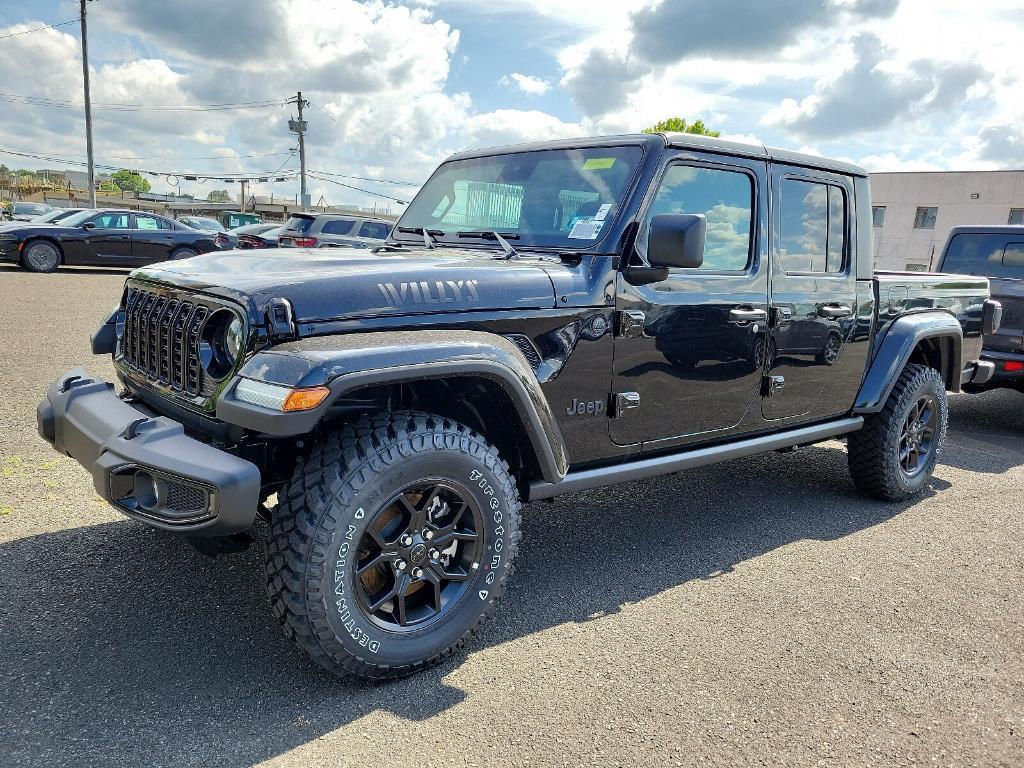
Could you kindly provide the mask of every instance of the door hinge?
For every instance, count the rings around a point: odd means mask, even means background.
[[[614,395],[614,407],[613,418],[619,418],[625,415],[628,411],[639,408],[640,404],[640,395],[636,392],[623,392]]]
[[[616,313],[616,328],[615,333],[616,337],[625,338],[633,338],[643,336],[645,329],[646,316],[644,312],[635,310],[623,310]]]
[[[763,386],[762,395],[768,397],[772,397],[784,388],[785,384],[785,377],[780,375],[763,376]]]

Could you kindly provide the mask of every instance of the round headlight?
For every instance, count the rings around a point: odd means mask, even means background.
[[[236,317],[229,325],[225,332],[224,346],[227,354],[233,364],[238,358],[243,346],[242,329],[242,322]]]
[[[201,363],[208,374],[218,380],[225,378],[233,369],[243,348],[243,323],[233,312],[221,309],[213,313],[203,326],[199,351]]]

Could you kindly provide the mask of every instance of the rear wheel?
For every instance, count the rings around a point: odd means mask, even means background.
[[[46,240],[35,240],[25,246],[22,256],[22,266],[30,271],[40,273],[50,273],[56,271],[61,262],[61,252],[55,244]]]
[[[181,247],[172,251],[170,255],[170,259],[175,260],[190,258],[197,255],[197,251],[186,247]]]
[[[866,494],[889,501],[899,501],[910,497],[925,487],[934,471],[945,435],[948,415],[948,406],[944,383],[938,371],[925,365],[911,364],[904,369],[881,412],[867,416],[863,429],[851,435],[848,441],[848,463],[854,483]]]
[[[368,418],[326,436],[297,468],[291,481],[280,493],[267,552],[267,582],[272,604],[287,634],[317,663],[342,677],[385,678],[405,675],[439,662],[461,646],[490,615],[505,586],[517,544],[520,503],[507,466],[484,438],[461,424],[429,414],[408,412]]]

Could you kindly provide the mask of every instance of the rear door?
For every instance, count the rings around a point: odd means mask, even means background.
[[[145,214],[134,214],[131,234],[133,260],[139,264],[149,264],[167,260],[175,245],[174,231],[170,222],[156,216]]]
[[[126,266],[132,262],[131,221],[131,214],[126,212],[103,212],[89,220],[93,227],[86,230],[87,234],[83,237],[86,256],[91,263],[99,265]]]
[[[790,417],[797,419],[814,410],[816,416],[824,415],[821,407],[816,408],[855,328],[856,274],[851,245],[853,188],[849,177],[782,165],[772,165],[772,211],[771,325],[768,353],[768,374],[762,408],[765,419],[774,420]]]

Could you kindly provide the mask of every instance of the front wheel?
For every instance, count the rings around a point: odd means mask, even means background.
[[[298,465],[291,481],[280,493],[267,552],[267,581],[271,602],[287,634],[316,662],[341,677],[388,678],[409,674],[445,659],[482,625],[505,588],[517,544],[520,502],[507,465],[481,435],[451,420],[424,413],[408,412],[367,418],[324,437]]]
[[[937,463],[947,427],[948,405],[944,382],[938,371],[925,365],[909,364],[902,372],[881,412],[867,416],[863,429],[850,435],[848,442],[848,464],[854,483],[866,494],[888,501],[904,500],[919,492],[928,482]]]
[[[26,246],[22,256],[22,265],[30,271],[40,273],[51,273],[56,271],[61,262],[61,253],[55,244],[46,240],[36,240]]]

